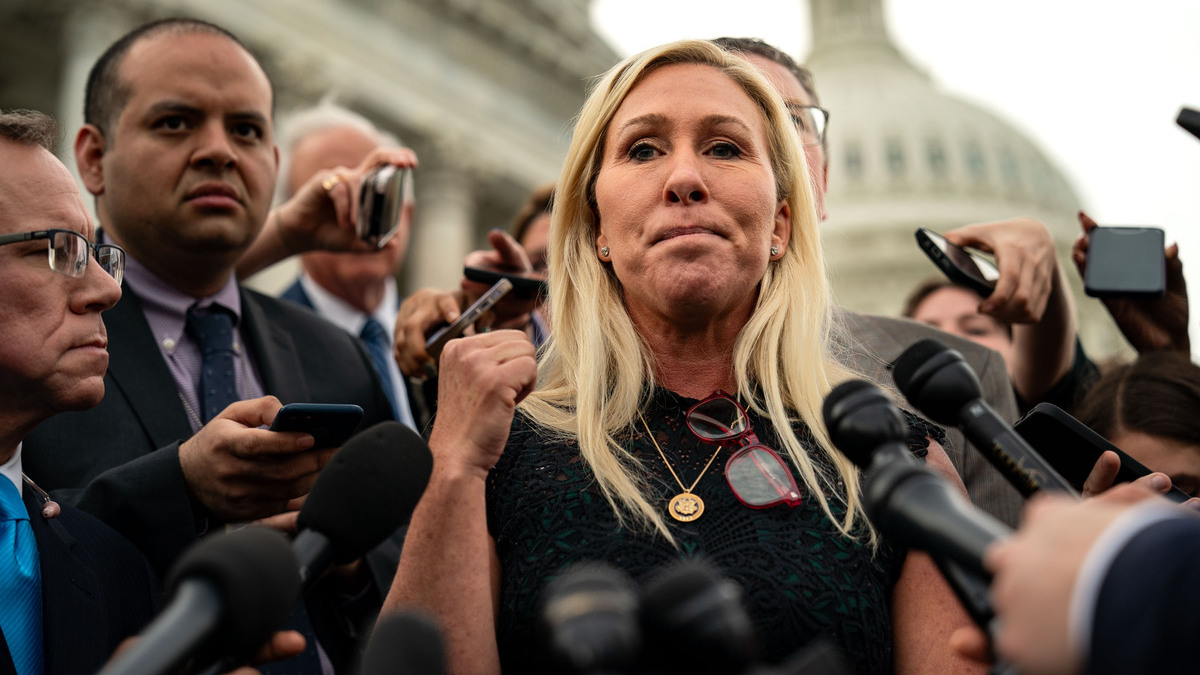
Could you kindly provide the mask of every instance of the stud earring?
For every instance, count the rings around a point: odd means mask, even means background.
[[[779,255],[779,247],[774,245],[773,244],[770,248],[770,254],[771,256],[775,256]]]
[[[610,253],[610,249],[606,246],[602,246],[599,251],[602,258],[607,258]]]

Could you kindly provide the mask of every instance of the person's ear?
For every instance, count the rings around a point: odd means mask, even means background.
[[[783,257],[789,243],[792,226],[792,221],[789,201],[784,199],[779,202],[774,218],[774,227],[771,236],[771,245],[777,248],[778,254],[770,256],[773,261]]]
[[[102,131],[93,124],[85,124],[78,132],[74,142],[74,151],[77,168],[82,181],[86,189],[92,194],[98,196],[104,193],[103,161],[106,150],[106,140]]]
[[[601,231],[596,240],[597,257],[604,262],[611,262],[611,257],[606,235]]]

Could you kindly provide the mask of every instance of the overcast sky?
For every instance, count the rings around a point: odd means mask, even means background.
[[[890,31],[900,48],[945,91],[983,105],[1034,139],[1071,180],[1087,210],[1101,225],[1155,225],[1166,230],[1168,241],[1179,241],[1192,296],[1200,298],[1200,142],[1173,122],[1182,106],[1200,109],[1200,2],[1193,0],[1011,0],[999,4],[953,0],[883,0]],[[593,19],[598,30],[623,55],[674,39],[728,35],[760,37],[803,59],[811,43],[808,0],[593,0]],[[1200,306],[1192,312],[1192,342],[1200,343]]]

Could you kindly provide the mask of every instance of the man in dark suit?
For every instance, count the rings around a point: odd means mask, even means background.
[[[84,184],[94,196],[105,240],[122,245],[130,254],[123,298],[105,318],[113,347],[103,402],[92,410],[60,416],[39,427],[25,443],[29,474],[52,490],[74,490],[80,504],[131,539],[161,572],[200,534],[233,523],[264,519],[285,529],[294,528],[295,510],[336,448],[316,448],[311,434],[264,431],[283,402],[356,403],[364,409],[363,428],[392,416],[366,352],[349,335],[304,309],[239,287],[233,268],[265,226],[278,164],[272,121],[273,90],[267,75],[246,47],[222,28],[192,19],[172,19],[141,26],[109,47],[89,74],[84,126],[75,139],[76,161]],[[306,599],[321,652],[312,640],[298,667],[309,673],[345,669],[358,634],[383,597],[371,578],[391,579],[373,563],[325,583]],[[273,236],[296,230],[295,220],[344,220],[349,204],[322,188],[319,180],[271,216]],[[222,368],[213,367],[201,347],[213,335],[224,338],[226,345],[202,348],[224,358]],[[215,330],[198,327],[214,317],[225,324]],[[310,619],[298,617],[296,626],[305,631]]]
[[[404,184],[404,201],[394,233],[378,251],[367,253],[312,251],[299,256],[302,273],[280,296],[309,308],[362,341],[372,360],[393,408],[396,419],[421,432],[429,418],[422,391],[401,374],[392,355],[393,332],[400,299],[395,277],[407,253],[414,207],[412,180]],[[324,170],[336,170],[361,164],[376,148],[401,145],[396,137],[380,130],[366,118],[346,108],[328,102],[290,114],[279,126],[281,165],[277,196],[280,202],[293,198],[314,175]]]
[[[0,628],[0,673],[92,673],[99,669],[122,639],[137,633],[153,617],[158,597],[157,583],[143,556],[125,539],[93,517],[64,503],[60,508],[22,474],[22,439],[39,423],[61,411],[85,409],[96,404],[104,394],[103,376],[107,362],[105,327],[99,315],[117,302],[121,287],[109,272],[120,275],[119,253],[107,248],[96,251],[108,261],[107,271],[91,256],[93,228],[70,172],[51,153],[58,132],[49,116],[27,112],[0,113],[0,286],[0,476],[4,488],[28,518],[5,525],[32,529],[40,579],[40,602],[31,601],[32,612],[40,612],[40,635],[22,639],[6,617]],[[9,610],[19,594],[6,587],[0,605]],[[41,650],[28,646],[32,642],[41,642]],[[12,548],[2,553],[12,559]]]

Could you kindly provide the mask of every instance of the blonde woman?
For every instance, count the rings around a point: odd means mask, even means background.
[[[828,352],[829,300],[809,183],[791,120],[773,88],[750,65],[707,42],[686,40],[632,56],[607,74],[583,107],[556,194],[549,241],[550,305],[556,328],[538,360],[523,332],[498,331],[455,341],[442,353],[439,410],[430,443],[435,455],[434,475],[414,517],[387,606],[428,608],[443,624],[455,673],[538,672],[546,661],[534,640],[538,594],[546,582],[573,562],[596,559],[615,564],[640,581],[681,557],[703,556],[741,585],[767,660],[777,660],[826,634],[865,672],[946,672],[971,668],[951,655],[946,637],[967,619],[927,558],[878,541],[863,518],[856,469],[832,449],[819,418],[823,397],[845,374]],[[945,454],[925,437],[939,432],[913,419],[912,443],[944,466]]]

